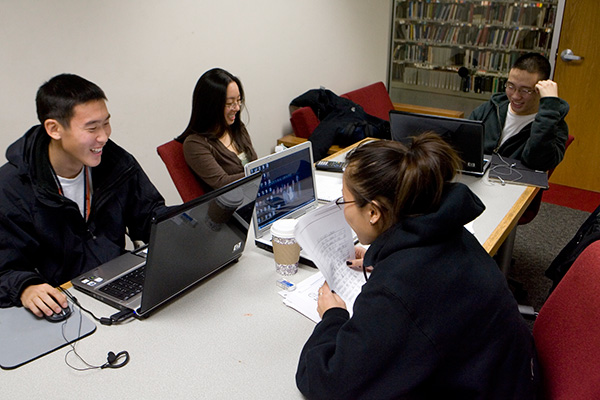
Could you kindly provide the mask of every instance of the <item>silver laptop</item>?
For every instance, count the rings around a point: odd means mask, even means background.
[[[484,125],[481,121],[406,112],[392,110],[389,115],[392,140],[404,142],[409,138],[428,131],[434,131],[447,141],[459,154],[463,162],[462,173],[479,176],[483,176],[491,162],[491,156],[485,155],[483,146],[484,136]]]
[[[155,218],[152,223],[150,238],[146,251],[126,253],[73,279],[72,283],[75,288],[119,309],[132,309],[136,317],[146,317],[148,313],[215,272],[239,259],[244,249],[252,218],[261,175],[254,174],[182,205],[168,209],[166,213]]]
[[[260,173],[262,177],[257,197],[253,221],[255,237],[255,243],[258,247],[272,252],[270,226],[280,218],[295,219],[316,208],[319,204],[317,196],[315,180],[315,173],[311,143],[308,141],[282,151],[269,155],[245,165],[245,175]],[[307,265],[314,266],[313,262],[307,257],[305,253],[301,252],[301,262]]]

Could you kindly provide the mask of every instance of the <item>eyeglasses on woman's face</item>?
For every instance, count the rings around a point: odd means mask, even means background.
[[[225,108],[229,110],[236,108],[236,106],[241,108],[243,101],[240,99],[236,99],[238,100],[230,101],[225,103]]]
[[[356,201],[355,200],[347,201],[344,200],[343,196],[335,200],[335,204],[341,209],[343,209],[343,206],[346,204],[356,203]]]

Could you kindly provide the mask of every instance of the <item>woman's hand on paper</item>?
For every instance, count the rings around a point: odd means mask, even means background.
[[[358,245],[356,246],[355,247],[355,255],[356,259],[350,260],[349,260],[345,263],[351,268],[360,271],[362,271],[363,267],[363,259],[365,254],[367,250],[363,247]],[[365,268],[367,272],[371,272],[373,268],[369,266]]]
[[[346,305],[344,301],[335,292],[331,290],[326,281],[319,290],[318,305],[317,310],[321,319],[326,311],[332,308],[341,308],[346,309]]]

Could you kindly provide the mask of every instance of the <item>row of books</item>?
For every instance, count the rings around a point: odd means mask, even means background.
[[[505,72],[509,70],[520,55],[524,54],[521,52],[499,52],[487,50],[482,50],[462,49],[454,47],[446,47],[426,46],[410,44],[401,44],[395,47],[394,56],[394,60],[407,63],[419,63],[442,67],[453,67],[456,69],[462,66],[472,69],[475,68],[486,71]]]
[[[548,51],[551,44],[552,31],[546,30],[538,30],[514,29],[494,27],[485,27],[481,29],[475,26],[460,26],[444,25],[422,24],[404,24],[398,21],[396,28],[396,39],[400,40],[434,42],[450,45],[463,45],[498,48],[503,50],[512,49],[529,49],[541,51]]]
[[[452,73],[452,72],[439,71],[409,67],[405,67],[402,76],[401,81],[406,84],[424,86],[432,88],[446,89],[456,91],[460,91],[462,86],[462,79],[456,72]]]
[[[515,62],[523,53],[515,52],[507,53],[503,53],[486,50],[473,50],[467,49],[464,53],[463,66],[470,68],[477,68],[481,70],[492,71],[509,71],[512,66]]]
[[[479,93],[491,93],[504,91],[507,79],[505,77],[476,74],[462,77],[456,72],[412,67],[405,66],[397,69],[394,74],[394,80],[402,82],[406,84],[446,90]]]
[[[479,33],[474,45],[499,48],[506,48],[533,49],[547,51],[551,44],[551,32],[545,30],[531,31],[524,30],[496,29],[485,27]]]
[[[556,5],[537,2],[517,3],[497,3],[486,1],[479,4],[471,3],[435,3],[414,1],[399,3],[396,13],[397,18],[419,19],[424,20],[467,22],[473,24],[495,24],[519,26],[552,27],[556,16]]]
[[[395,48],[394,55],[394,60],[399,61],[422,63],[441,66],[458,66],[463,65],[465,50],[454,47],[445,47],[425,46],[413,44],[400,44]]]

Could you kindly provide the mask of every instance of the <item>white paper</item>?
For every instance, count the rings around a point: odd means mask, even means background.
[[[336,176],[329,176],[317,173],[315,174],[318,200],[325,201],[334,201],[342,196],[342,175]]]
[[[295,237],[302,248],[316,265],[325,278],[331,289],[335,291],[344,301],[351,315],[354,302],[365,282],[364,273],[347,267],[346,261],[355,258],[354,244],[352,232],[344,217],[343,212],[336,204],[329,204],[316,209],[299,218],[295,230]]]
[[[325,280],[321,272],[317,272],[317,273],[297,284],[295,290],[291,292],[285,290],[278,292],[284,299],[284,304],[296,310],[316,323],[318,323],[321,319],[317,311],[318,291],[323,284]]]

